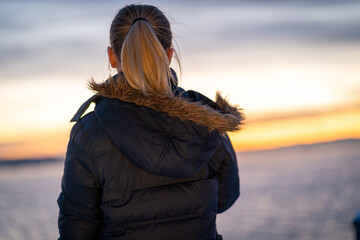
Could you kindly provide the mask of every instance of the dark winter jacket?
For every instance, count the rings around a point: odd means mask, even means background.
[[[236,156],[226,131],[239,130],[243,116],[236,107],[230,106],[219,94],[216,103],[196,92],[183,90],[174,85],[173,89],[176,96],[172,97],[156,94],[143,95],[115,77],[102,84],[91,83],[92,89],[98,93],[82,105],[73,120],[77,122],[72,129],[67,151],[61,193],[57,201],[60,209],[58,224],[61,239],[73,239],[80,240],[102,239],[106,240],[119,239],[133,240],[150,239],[188,240],[197,239],[219,239],[215,227],[216,214],[227,210],[239,196],[239,182]],[[96,102],[95,110],[80,118],[91,102]]]

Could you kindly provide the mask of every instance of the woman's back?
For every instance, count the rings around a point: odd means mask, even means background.
[[[97,94],[80,108],[74,119],[76,123],[72,130],[67,152],[61,193],[58,199],[60,209],[59,226],[61,239],[218,239],[215,223],[217,213],[225,211],[232,205],[239,195],[239,180],[235,153],[225,131],[238,130],[243,116],[219,96],[216,103],[193,91],[187,92],[176,86],[175,81],[170,82],[171,95],[160,92],[148,92],[144,94],[141,89],[134,89],[120,74],[101,84],[91,83],[91,87]],[[81,118],[90,102],[96,102],[95,110]]]

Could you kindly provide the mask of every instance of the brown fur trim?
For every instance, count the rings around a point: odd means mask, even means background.
[[[244,116],[240,111],[241,110],[238,106],[230,105],[226,99],[222,97],[218,91],[216,95],[216,102],[222,111],[218,111],[210,107],[199,102],[191,102],[187,99],[180,96],[170,96],[159,93],[150,93],[144,96],[141,91],[135,89],[130,86],[121,79],[115,79],[111,77],[105,83],[96,83],[93,79],[89,83],[89,88],[94,91],[99,95],[104,96],[109,98],[113,98],[143,106],[153,109],[155,111],[167,113],[169,116],[177,118],[181,120],[189,120],[201,125],[206,126],[210,131],[217,130],[222,133],[240,130]]]

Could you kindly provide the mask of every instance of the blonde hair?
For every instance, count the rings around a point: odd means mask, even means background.
[[[156,7],[149,5],[128,5],[121,9],[117,14],[112,22],[110,30],[110,38],[111,46],[116,56],[117,60],[121,65],[121,71],[124,73],[118,75],[127,81],[130,86],[141,91],[145,96],[149,93],[160,92],[167,94],[172,94],[171,85],[171,81],[175,81],[170,69],[170,63],[166,51],[172,47],[172,35],[169,22],[163,13]],[[180,65],[179,59],[175,56],[179,64]]]

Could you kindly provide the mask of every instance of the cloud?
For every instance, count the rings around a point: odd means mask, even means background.
[[[309,118],[328,115],[334,114],[338,114],[341,115],[342,113],[351,112],[359,112],[360,110],[360,102],[355,102],[346,105],[336,106],[331,108],[313,109],[309,109],[302,111],[300,111],[292,112],[288,110],[287,112],[275,112],[261,116],[254,117],[247,120],[248,124],[257,123],[262,123],[269,122],[286,120],[290,120],[304,118]]]
[[[187,14],[195,16],[192,26],[190,26],[195,34],[194,39],[207,39],[206,46],[224,43],[228,46],[257,43],[264,44],[344,44],[354,43],[358,44],[360,41],[360,3],[353,3],[351,4],[324,4],[295,6],[286,4],[282,5],[278,4],[257,5],[251,4],[238,5],[234,6],[210,7],[203,9],[198,9],[199,14],[196,15],[195,10]]]
[[[1,142],[0,145],[0,150],[3,150],[9,148],[14,148],[22,146],[28,142],[24,141],[14,141],[16,142],[12,141],[14,142]]]
[[[199,49],[231,48],[254,43],[261,46],[269,46],[277,44],[299,45],[314,44],[335,44],[339,45],[356,44],[360,43],[360,4],[349,0],[339,1],[331,0],[327,1],[313,0],[268,0],[252,1],[248,0],[238,1],[176,1],[170,2],[162,0],[153,2],[161,9],[167,9],[175,19],[183,19],[184,24],[189,26],[185,29],[175,25],[182,38],[191,43],[190,51],[195,52]],[[106,47],[108,43],[108,28],[114,14],[120,6],[116,1],[104,2],[91,1],[84,6],[84,1],[0,1],[0,82],[10,78],[18,78],[25,74],[30,75],[52,72],[58,74],[66,72],[78,72],[80,65],[82,71],[87,71],[86,65],[92,69],[96,65],[103,65],[106,69]]]

